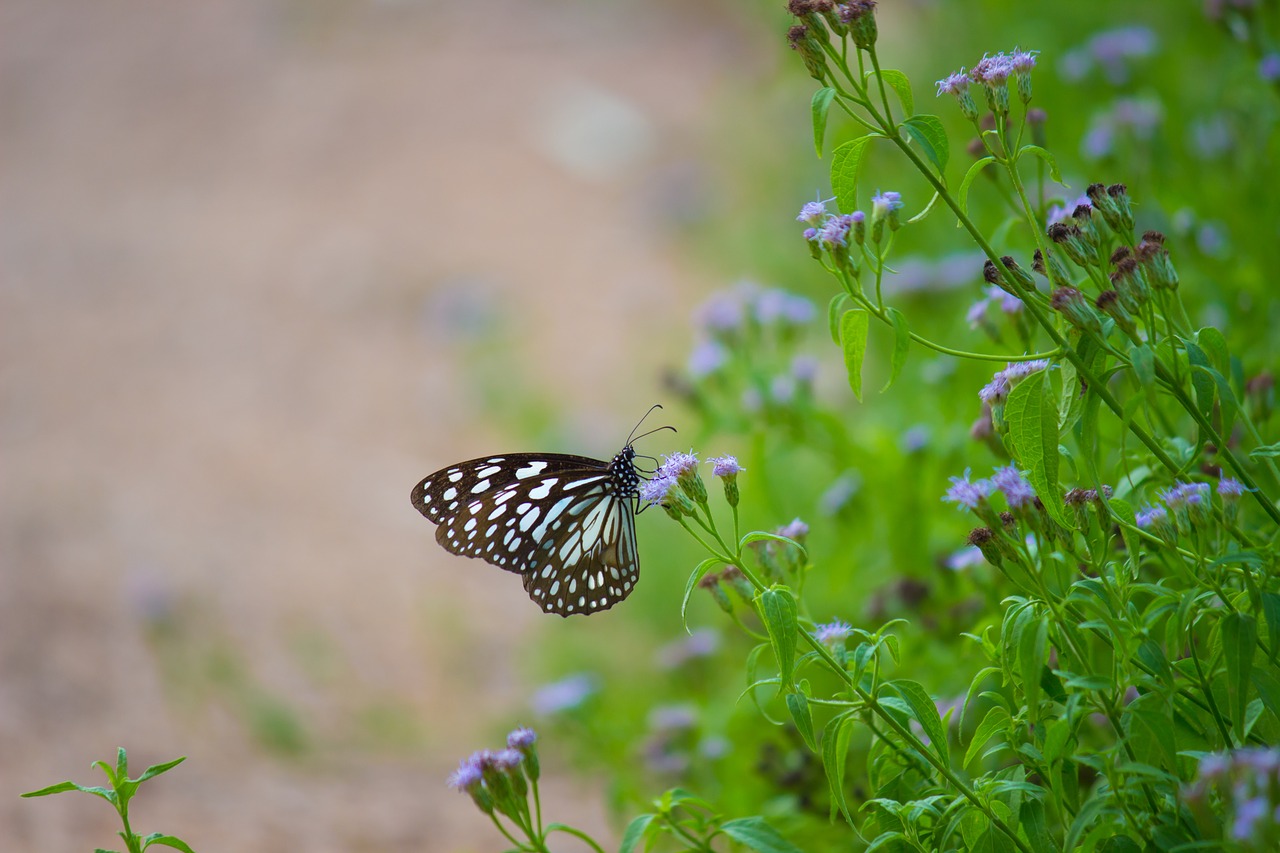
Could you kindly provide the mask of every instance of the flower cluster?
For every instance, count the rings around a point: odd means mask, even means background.
[[[1202,482],[1176,482],[1172,487],[1162,490],[1158,496],[1166,506],[1150,505],[1140,508],[1136,514],[1136,523],[1141,529],[1148,530],[1172,543],[1179,533],[1189,535],[1198,526],[1204,525],[1209,519],[1212,512],[1211,484]],[[1238,520],[1240,499],[1247,490],[1241,482],[1224,475],[1219,481],[1216,490],[1223,514],[1228,524],[1233,524]]]
[[[937,82],[937,95],[951,94],[957,97],[963,115],[971,121],[978,122],[979,112],[969,90],[970,82],[980,84],[983,88],[990,111],[999,116],[1008,115],[1010,108],[1008,81],[1014,78],[1020,101],[1025,105],[1030,102],[1032,95],[1031,71],[1035,68],[1038,51],[1021,51],[1015,49],[1011,54],[1002,52],[983,56],[967,73],[963,68]]]
[[[481,750],[462,760],[448,780],[449,787],[469,795],[480,810],[491,816],[502,814],[521,827],[531,827],[528,795],[531,784],[535,789],[540,775],[540,767],[535,743],[538,737],[532,729],[522,727],[514,730],[507,736],[507,748],[498,751]]]
[[[1211,827],[1221,826],[1228,838],[1250,850],[1274,850],[1280,847],[1280,749],[1247,748],[1206,755],[1201,759],[1196,780],[1187,793],[1187,801],[1195,815]],[[1230,818],[1223,826],[1209,809],[1208,795],[1211,789],[1217,790]]]
[[[1128,26],[1095,33],[1085,44],[1067,51],[1063,56],[1059,69],[1066,79],[1072,82],[1082,80],[1098,67],[1111,85],[1121,86],[1129,81],[1132,61],[1152,56],[1158,48],[1158,39],[1152,30],[1143,26]]]
[[[696,507],[706,508],[708,499],[706,486],[698,470],[699,463],[696,454],[679,452],[666,456],[653,477],[642,484],[639,498],[651,505],[661,506],[675,519],[694,516]],[[706,460],[713,466],[713,475],[722,481],[725,498],[731,507],[736,508],[740,497],[737,484],[738,474],[746,470],[733,456],[727,455]]]
[[[1009,363],[1006,368],[994,374],[992,380],[978,392],[979,399],[991,412],[992,422],[1003,428],[1003,408],[1013,388],[1024,379],[1032,374],[1049,368],[1050,364],[1046,359],[1034,359],[1032,360]]]

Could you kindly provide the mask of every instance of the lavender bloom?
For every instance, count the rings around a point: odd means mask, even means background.
[[[1108,115],[1102,115],[1095,118],[1094,122],[1083,138],[1081,144],[1081,153],[1087,160],[1100,160],[1110,155],[1114,149],[1115,133],[1115,128]]]
[[[816,308],[812,301],[804,297],[788,294],[789,297],[782,307],[782,318],[792,325],[799,326],[811,322],[816,316]]]
[[[709,629],[699,629],[687,637],[664,646],[657,653],[658,664],[666,669],[673,669],[684,665],[694,660],[710,657],[718,651],[720,644],[720,636],[716,631]]]
[[[687,704],[656,706],[649,712],[648,721],[650,729],[657,732],[672,732],[693,729],[697,724],[697,712],[694,706]]]
[[[508,748],[524,751],[528,750],[537,741],[537,736],[533,729],[525,727],[519,727],[508,734],[507,741]]]
[[[1227,476],[1222,476],[1217,487],[1217,493],[1225,499],[1235,499],[1241,497],[1247,490],[1245,486],[1239,481]]]
[[[676,478],[670,475],[661,474],[641,483],[639,496],[642,500],[651,505],[660,505],[664,503],[670,491],[676,487],[677,483]]]
[[[676,478],[696,472],[698,463],[696,455],[691,453],[678,452],[664,456],[664,461],[659,470],[659,476],[668,476]]]
[[[989,303],[989,299],[984,298],[971,305],[966,314],[966,321],[970,329],[976,329],[983,325],[986,319],[986,313]]]
[[[760,412],[763,407],[764,403],[763,397],[760,391],[754,387],[747,387],[742,393],[740,399],[740,406],[745,413],[750,414],[754,414]]]
[[[828,645],[838,642],[843,642],[852,632],[852,625],[840,619],[836,619],[831,622],[815,626],[813,637],[822,643]]]
[[[1033,70],[1036,64],[1036,56],[1039,51],[1015,51],[1015,52],[1008,57],[1008,61],[1012,69],[1015,74],[1025,74]]]
[[[1088,48],[1093,58],[1102,69],[1109,82],[1118,86],[1127,82],[1130,74],[1129,65],[1130,60],[1143,58],[1154,54],[1158,46],[1158,41],[1154,32],[1148,28],[1141,26],[1130,26],[1102,32],[1096,35],[1090,40]]]
[[[829,249],[838,246],[846,246],[848,242],[849,227],[840,217],[832,217],[819,230],[817,236],[824,247]]]
[[[965,69],[961,68],[961,70],[952,74],[945,78],[936,82],[937,88],[937,96],[941,96],[945,94],[951,94],[959,96],[962,92],[966,92],[970,82],[970,78]]]
[[[1255,833],[1256,825],[1271,811],[1267,798],[1263,793],[1236,804],[1235,819],[1232,824],[1231,835],[1237,841],[1249,841]]]
[[[791,539],[798,542],[802,542],[809,532],[809,526],[800,519],[795,517],[791,522],[777,530],[778,535]]]
[[[1167,524],[1168,520],[1168,514],[1165,508],[1157,506],[1148,506],[1138,511],[1135,517],[1136,525],[1141,529],[1145,530],[1155,526]]]
[[[796,221],[806,223],[811,226],[816,227],[822,224],[827,215],[826,202],[820,201],[813,201],[803,205],[798,216],[796,217]]]
[[[981,550],[976,546],[971,545],[960,549],[949,555],[944,561],[944,566],[951,571],[958,571],[982,565],[986,562]]]
[[[979,391],[979,398],[985,404],[992,406],[1003,404],[1012,390],[1003,370],[994,375],[993,379]]]
[[[447,783],[450,788],[462,792],[469,792],[482,783],[482,774],[477,757],[479,753],[461,761],[457,769],[448,778]]]
[[[996,286],[990,286],[987,290],[989,300],[998,303],[1001,311],[1006,314],[1012,315],[1020,313],[1024,310],[1024,306],[1021,300],[1016,296],[1007,292]]]
[[[734,456],[728,455],[724,456],[708,458],[707,462],[713,465],[713,476],[724,478],[732,476],[735,476],[745,470]]]
[[[1017,469],[1011,466],[997,468],[990,482],[1004,495],[1010,509],[1015,510],[1034,502],[1036,495],[1034,490]]]
[[[999,53],[992,55],[984,56],[973,68],[970,72],[970,76],[975,80],[992,87],[998,87],[1005,84],[1014,71],[1010,58],[1003,53]]]
[[[1207,501],[1209,489],[1209,483],[1175,483],[1174,486],[1162,492],[1160,496],[1170,508],[1177,510],[1181,508],[1203,506]]]
[[[792,376],[783,374],[775,377],[770,382],[770,396],[773,401],[783,406],[790,404],[794,399],[796,388],[796,382]]]
[[[695,347],[688,359],[687,369],[692,379],[701,379],[718,371],[725,363],[727,359],[727,353],[721,345],[713,341],[704,341]]]
[[[534,711],[541,716],[548,716],[574,709],[580,706],[598,690],[596,678],[588,673],[580,673],[543,686],[533,694],[530,703]]]
[[[1027,361],[1015,362],[1008,364],[1003,373],[1007,380],[1014,383],[1032,374],[1048,368],[1050,363],[1045,359],[1036,359]]]
[[[928,426],[924,424],[917,424],[908,428],[903,435],[900,442],[900,446],[904,453],[915,453],[924,449],[928,444],[930,433]]]
[[[743,303],[739,293],[731,291],[723,291],[712,294],[697,310],[697,319],[704,329],[713,334],[731,333],[740,329],[745,319]]]
[[[892,212],[902,209],[903,205],[900,192],[895,191],[886,191],[882,193],[878,192],[872,197],[873,211],[873,218],[880,218],[887,215]]]
[[[1271,52],[1262,57],[1258,66],[1258,75],[1263,81],[1273,83],[1280,82],[1280,52]]]
[[[952,484],[942,499],[957,504],[957,508],[975,510],[993,490],[993,484],[988,480],[980,480],[976,482],[970,482],[970,469],[966,469],[962,477],[953,476],[948,479]]]
[[[846,472],[838,477],[819,498],[818,503],[819,511],[825,516],[833,516],[846,506],[857,493],[861,485],[861,479],[854,472]]]
[[[791,375],[799,382],[805,384],[811,384],[816,377],[818,366],[818,361],[811,356],[805,355],[798,355],[793,358],[791,366]]]
[[[1116,126],[1130,130],[1140,140],[1151,140],[1163,119],[1163,110],[1159,102],[1151,99],[1128,98],[1116,100],[1111,114]]]
[[[1046,225],[1053,225],[1070,217],[1075,209],[1083,205],[1092,208],[1091,201],[1087,195],[1082,195],[1073,202],[1068,202],[1063,205],[1054,204],[1049,209],[1046,220]]]
[[[517,749],[509,748],[497,752],[492,759],[494,766],[503,771],[512,771],[518,768],[523,760],[523,754]]]

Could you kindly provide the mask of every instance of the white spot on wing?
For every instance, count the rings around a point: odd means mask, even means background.
[[[517,470],[516,475],[517,479],[523,479],[537,475],[547,467],[548,463],[545,461],[535,461],[530,463],[525,467]]]

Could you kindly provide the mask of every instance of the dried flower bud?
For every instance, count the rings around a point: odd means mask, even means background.
[[[1131,315],[1120,303],[1116,290],[1108,290],[1102,292],[1095,301],[1095,307],[1104,314],[1111,317],[1125,334],[1131,338],[1136,335],[1136,326]]]
[[[1069,225],[1066,221],[1053,224],[1047,230],[1047,234],[1052,241],[1059,246],[1071,261],[1081,267],[1086,267],[1097,263],[1097,253],[1093,246],[1086,242],[1079,227],[1075,225]]]
[[[846,24],[856,47],[863,50],[868,50],[873,47],[878,37],[878,28],[875,15],[876,0],[852,0],[839,8],[839,19]]]
[[[1097,334],[1101,332],[1101,323],[1098,315],[1094,308],[1080,291],[1073,287],[1059,287],[1053,292],[1050,302],[1052,308],[1062,314],[1072,326],[1082,331],[1087,331]]]
[[[812,77],[820,82],[824,80],[827,74],[826,65],[826,60],[821,43],[813,34],[809,27],[802,25],[794,25],[788,31],[788,40],[793,50],[797,51],[800,55]]]

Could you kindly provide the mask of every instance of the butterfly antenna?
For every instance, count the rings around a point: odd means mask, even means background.
[[[667,425],[665,426],[659,427],[641,434],[633,439],[628,439],[628,445],[647,436],[663,430],[671,430],[673,433],[678,432],[674,426]]]
[[[629,435],[626,444],[628,446],[632,444],[635,433],[651,413],[656,409],[662,409],[661,404],[654,404],[646,413],[635,426]]]

